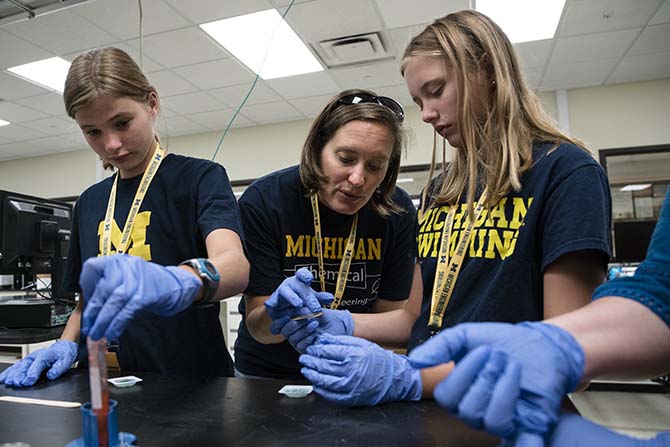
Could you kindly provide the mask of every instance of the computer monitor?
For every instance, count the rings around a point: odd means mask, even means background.
[[[23,194],[0,190],[0,275],[9,275],[14,277],[14,289],[26,289],[30,285],[25,283],[27,279],[37,286],[37,274],[51,274],[51,298],[56,300],[71,299],[72,295],[63,292],[62,284],[70,238],[70,232],[72,213],[72,206],[68,203],[25,195]]]
[[[614,260],[617,262],[642,262],[646,257],[647,249],[649,245],[656,225],[656,221],[627,221],[623,222],[614,222],[614,239],[615,255]]]

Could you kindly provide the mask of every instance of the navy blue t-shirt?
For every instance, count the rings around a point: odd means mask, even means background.
[[[566,253],[584,250],[601,251],[604,271],[610,254],[611,201],[607,178],[602,168],[589,153],[573,145],[565,143],[557,147],[553,144],[536,144],[533,149],[533,167],[521,177],[522,187],[519,192],[513,191],[492,209],[483,211],[481,216],[475,224],[468,249],[442,323],[442,329],[464,322],[494,321],[514,323],[529,320],[534,321],[543,319],[543,273],[547,266]],[[430,338],[428,323],[439,248],[444,223],[451,206],[437,205],[427,209],[419,223],[418,238],[418,249],[423,281],[423,297],[420,316],[413,326],[408,349],[412,349]],[[456,244],[467,221],[465,203],[461,203],[455,215],[450,245],[450,256],[454,253]]]
[[[311,204],[299,176],[298,166],[275,172],[255,181],[240,198],[240,209],[244,228],[247,256],[251,265],[249,284],[245,294],[251,296],[270,296],[285,278],[293,276],[300,267],[308,267],[314,275],[313,289],[320,290],[318,261],[316,250]],[[383,218],[368,205],[360,209],[354,254],[340,308],[356,312],[370,312],[376,299],[393,300],[404,300],[408,298],[416,255],[416,224],[415,209],[407,193],[397,188],[392,199],[405,211]],[[235,349],[235,367],[244,374],[277,378],[300,377],[300,365],[297,360],[298,354],[288,342],[276,344],[263,344],[256,341],[249,332],[243,319],[239,328]],[[350,230],[354,215],[341,215],[320,203],[319,207],[322,229],[326,291],[334,291],[343,252]],[[240,314],[245,315],[244,299],[240,304]]]
[[[163,161],[150,186],[139,210],[133,229],[128,253],[164,266],[177,265],[188,258],[207,257],[205,238],[215,229],[230,229],[242,236],[239,210],[224,168],[219,164],[204,160],[172,154],[168,154]],[[193,306],[172,317],[163,317],[147,312],[140,312],[126,328],[118,341],[118,359],[122,370],[221,376],[232,376],[232,361],[226,347],[219,319],[219,303],[206,306]],[[80,292],[79,279],[83,262],[87,259],[101,254],[100,242],[106,209],[114,177],[110,177],[88,188],[79,198],[74,208],[72,236],[64,284],[67,290]],[[116,250],[132,202],[142,177],[140,176],[118,180],[112,236],[112,253]],[[87,366],[86,342],[82,335],[79,346],[79,365]]]

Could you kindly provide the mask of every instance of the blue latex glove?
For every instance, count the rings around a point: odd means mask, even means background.
[[[40,349],[31,353],[26,357],[0,373],[0,383],[10,386],[19,387],[34,385],[40,377],[44,370],[47,370],[46,375],[48,379],[53,380],[59,377],[71,368],[77,356],[77,344],[68,340],[59,340],[47,348]]]
[[[299,361],[304,366],[300,371],[314,386],[314,391],[326,399],[343,405],[356,406],[374,405],[384,402],[404,400],[420,401],[422,393],[422,383],[419,371],[411,367],[406,357],[392,353],[371,342],[356,337],[321,334],[316,343],[307,348],[307,353],[300,356]]]
[[[420,368],[436,365],[453,360],[457,362],[469,352],[482,345],[487,345],[505,352],[509,358],[519,363],[523,372],[520,393],[515,405],[516,435],[532,445],[531,438],[540,439],[553,428],[559,419],[561,401],[565,393],[572,391],[578,383],[583,373],[584,363],[584,354],[582,348],[569,333],[555,326],[543,323],[522,323],[515,325],[500,323],[466,323],[445,330],[414,350],[409,356],[412,366]],[[494,433],[509,422],[501,415],[491,415],[481,428]],[[504,399],[506,393],[512,394],[514,390],[506,390],[504,386],[495,387],[493,399]]]
[[[144,310],[162,316],[172,316],[189,307],[193,302],[203,284],[198,277],[184,269],[172,266],[166,267],[127,254],[117,254],[109,256],[90,258],[84,263],[80,277],[80,284],[86,303],[82,319],[82,332],[95,340],[105,337],[109,340],[116,340],[138,311]]]
[[[326,303],[332,301],[332,294],[324,292],[315,292],[311,287],[313,276],[310,270],[306,268],[301,268],[296,273],[296,275],[285,279],[275,291],[264,303],[266,309],[273,321],[287,317],[291,318],[296,316],[319,312],[322,310],[320,300]]]
[[[354,329],[354,322],[350,312],[346,310],[340,310],[322,309],[323,315],[313,319],[309,319],[294,321],[287,316],[282,317],[271,324],[271,333],[276,334],[281,333],[299,353],[304,353],[307,347],[315,342],[319,334],[326,333],[333,335],[353,335]]]
[[[490,433],[507,438],[515,435],[515,408],[520,391],[521,367],[516,361],[512,360],[502,351],[485,346],[479,346],[463,357],[456,365],[452,372],[437,385],[434,391],[434,398],[439,404],[474,428],[480,429],[485,427]]]
[[[549,447],[591,447],[596,446],[619,447],[670,447],[670,432],[661,433],[652,439],[646,440],[637,439],[615,433],[601,426],[574,414],[571,414],[562,416],[552,435],[548,444]]]

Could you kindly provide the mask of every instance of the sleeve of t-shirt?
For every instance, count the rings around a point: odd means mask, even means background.
[[[197,207],[197,222],[198,228],[204,239],[213,231],[217,229],[228,229],[237,233],[243,241],[242,225],[240,220],[239,207],[225,170],[222,166],[216,163],[208,163],[202,174],[198,178],[196,191]]]
[[[76,202],[72,215],[71,229],[68,253],[64,275],[63,284],[63,289],[66,291],[76,293],[80,292],[79,280],[82,264],[79,240],[78,222],[79,202]]]
[[[263,296],[271,294],[285,278],[282,269],[282,252],[281,254],[282,241],[277,240],[279,232],[276,227],[277,223],[273,222],[264,199],[256,187],[250,186],[244,193],[240,199],[240,205],[241,219],[245,234],[245,251],[250,264],[250,272],[248,286],[244,294]]]
[[[403,194],[404,201],[398,204],[404,208],[401,214],[388,218],[397,220],[392,228],[392,241],[388,245],[389,253],[384,256],[384,263],[382,267],[382,274],[378,296],[381,299],[395,301],[408,299],[411,288],[417,253],[416,237],[418,232],[418,228],[415,208],[410,198]]]
[[[595,299],[610,296],[618,296],[628,298],[644,305],[651,310],[670,327],[670,190],[666,195],[662,209],[647,252],[647,257],[636,269],[634,276],[617,278],[607,282],[595,290],[593,297]]]
[[[584,250],[594,250],[602,253],[604,270],[610,257],[611,200],[607,179],[601,167],[595,164],[588,164],[578,168],[563,178],[551,190],[545,200],[541,225],[542,257],[542,270],[564,254]]]

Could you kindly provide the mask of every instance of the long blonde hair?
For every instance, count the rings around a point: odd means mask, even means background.
[[[458,123],[463,147],[456,151],[454,159],[447,167],[443,161],[443,182],[436,186],[432,201],[438,203],[456,203],[467,188],[468,213],[471,218],[477,186],[488,186],[487,206],[492,207],[512,190],[521,190],[521,175],[531,168],[533,161],[532,146],[535,141],[551,142],[557,145],[566,141],[585,149],[583,143],[561,132],[553,121],[544,111],[537,96],[527,85],[511,42],[495,22],[481,13],[470,10],[463,10],[438,19],[410,41],[404,53],[401,68],[402,74],[409,59],[416,56],[442,57],[446,66],[453,69],[458,83],[459,107]],[[490,89],[484,117],[476,115],[473,109],[473,91],[480,85],[483,78],[485,87]],[[431,174],[434,167],[436,144],[434,140]]]

